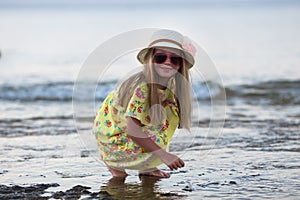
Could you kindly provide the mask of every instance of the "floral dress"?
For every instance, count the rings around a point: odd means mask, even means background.
[[[108,165],[112,167],[127,169],[133,169],[140,170],[153,168],[163,163],[162,161],[151,153],[145,152],[144,149],[127,136],[126,129],[126,117],[131,117],[139,120],[143,126],[141,126],[142,131],[148,135],[153,141],[163,149],[167,150],[172,137],[179,122],[178,109],[174,94],[175,88],[175,80],[170,81],[166,90],[159,90],[158,93],[162,103],[165,113],[162,124],[158,125],[152,125],[149,114],[149,109],[147,105],[148,88],[145,82],[136,87],[126,109],[118,104],[118,93],[116,89],[108,95],[98,110],[94,123],[93,130],[97,140],[101,159]]]

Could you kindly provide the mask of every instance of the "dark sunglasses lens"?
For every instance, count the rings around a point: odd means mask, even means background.
[[[172,64],[177,65],[181,65],[183,61],[182,57],[176,56],[172,56],[171,59]]]
[[[167,58],[167,55],[163,54],[155,54],[154,57],[154,62],[158,64],[161,64],[165,62]]]

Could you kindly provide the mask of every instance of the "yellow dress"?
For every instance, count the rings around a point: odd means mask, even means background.
[[[162,105],[165,112],[163,123],[155,126],[151,124],[149,113],[149,109],[146,102],[148,95],[148,88],[145,82],[136,87],[126,109],[118,104],[118,94],[117,90],[112,91],[106,98],[98,110],[94,123],[93,130],[97,140],[101,159],[108,165],[115,168],[142,170],[156,167],[162,163],[162,161],[150,153],[146,153],[143,148],[132,141],[126,134],[126,117],[130,117],[138,119],[143,124],[142,129],[153,141],[163,149],[167,150],[173,135],[179,123],[178,108],[174,93],[175,89],[175,80],[170,81],[166,90],[158,90],[159,97],[162,101]]]

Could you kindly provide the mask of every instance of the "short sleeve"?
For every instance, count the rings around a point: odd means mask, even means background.
[[[128,104],[125,114],[125,116],[128,116],[136,119],[140,121],[143,125],[149,124],[150,120],[147,103],[148,93],[148,89],[146,84],[142,84],[138,86],[137,86],[133,93],[133,94]]]

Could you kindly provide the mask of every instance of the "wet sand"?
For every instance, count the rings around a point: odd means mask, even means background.
[[[47,136],[5,137],[0,139],[1,165],[0,178],[1,176],[0,198],[4,199],[8,198],[15,199],[23,198],[66,199],[157,199],[236,199],[240,198],[247,199],[297,199],[300,195],[299,169],[300,153],[292,150],[283,151],[255,149],[255,146],[246,148],[247,138],[254,138],[249,134],[250,129],[244,128],[234,128],[226,127],[218,138],[205,138],[204,143],[195,143],[190,148],[176,153],[186,161],[186,166],[180,170],[171,172],[171,179],[157,179],[150,177],[138,177],[136,171],[129,171],[129,175],[125,180],[113,179],[102,163],[95,158],[96,152],[85,151],[78,134]],[[244,133],[245,138],[238,140],[240,134]],[[165,167],[161,165],[161,169],[168,171]],[[212,150],[211,143],[215,143]],[[248,141],[248,146],[253,143]],[[235,140],[230,142],[231,138]]]

